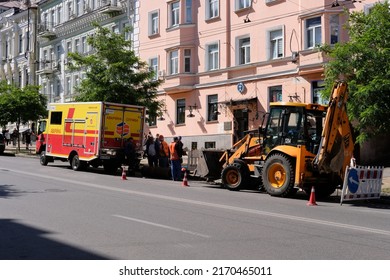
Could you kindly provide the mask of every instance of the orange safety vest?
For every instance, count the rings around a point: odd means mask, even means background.
[[[168,157],[169,155],[169,147],[167,142],[166,141],[162,141],[161,144],[160,152],[160,156]]]
[[[173,160],[178,160],[180,159],[177,152],[175,148],[176,144],[176,142],[171,142],[169,146],[170,154],[170,159]]]

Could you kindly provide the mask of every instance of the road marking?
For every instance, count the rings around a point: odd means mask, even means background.
[[[162,228],[174,231],[185,233],[193,235],[198,236],[205,238],[210,238],[210,236],[192,231],[190,231],[182,229],[169,226],[165,225],[138,219],[120,215],[115,215],[117,214],[113,215],[115,217],[124,219],[141,223],[145,224]]]
[[[347,224],[315,219],[283,214],[281,214],[264,211],[233,206],[221,204],[217,204],[194,200],[173,197],[130,190],[84,182],[69,179],[61,178],[40,174],[11,169],[6,169],[9,171],[20,174],[37,177],[60,181],[77,185],[87,186],[98,189],[113,191],[153,198],[184,203],[201,206],[206,206],[206,207],[223,209],[233,211],[271,217],[276,217],[282,219],[305,222],[307,223],[324,225],[329,226],[364,232],[374,233],[387,236],[390,236],[390,231]]]

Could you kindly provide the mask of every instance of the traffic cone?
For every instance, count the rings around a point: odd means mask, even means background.
[[[182,186],[186,186],[189,187],[187,179],[187,170],[184,168],[182,168],[182,172],[184,172],[183,183],[182,181]]]
[[[306,204],[309,206],[317,206],[315,196],[315,190],[314,186],[312,186],[311,191],[309,202]]]
[[[122,165],[122,174],[121,179],[123,180],[127,180],[126,175],[126,168],[127,170],[126,166]]]

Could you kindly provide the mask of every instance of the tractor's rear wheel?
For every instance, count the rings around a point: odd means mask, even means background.
[[[262,172],[263,185],[268,194],[272,196],[277,196],[284,197],[289,196],[294,194],[295,170],[294,166],[290,158],[283,154],[278,153],[272,155],[266,159]]]

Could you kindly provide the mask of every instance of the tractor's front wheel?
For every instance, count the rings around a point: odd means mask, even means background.
[[[234,191],[238,191],[246,185],[248,180],[248,175],[244,165],[239,163],[234,163],[231,165],[229,165],[225,167],[222,171],[221,178],[223,185],[229,190]]]

